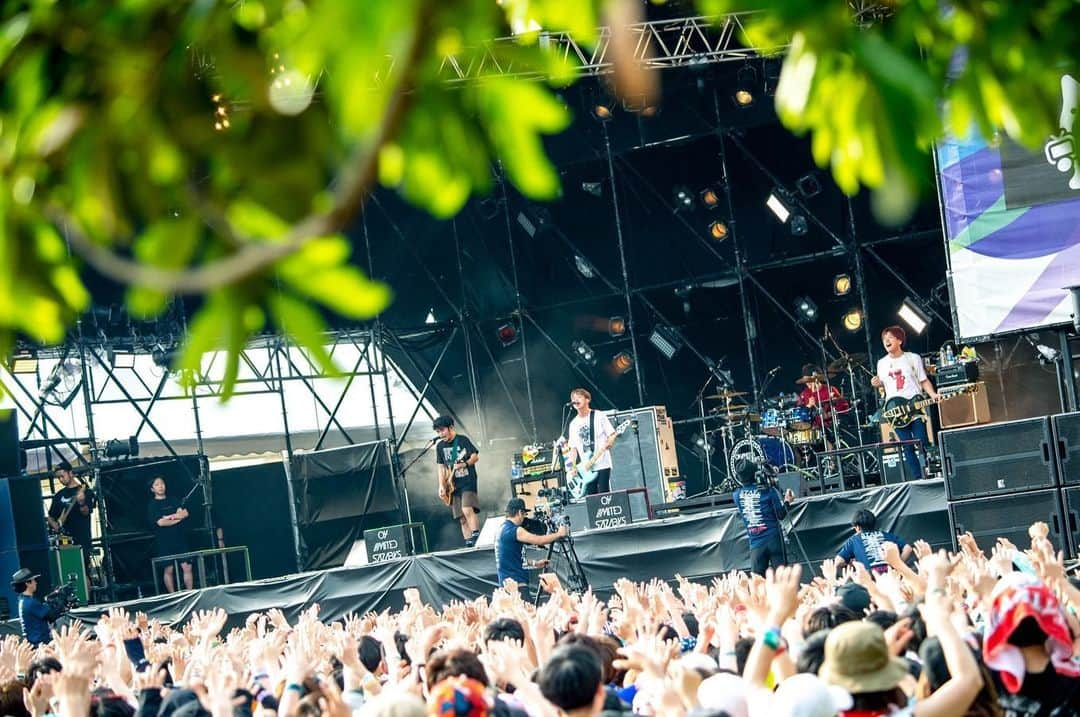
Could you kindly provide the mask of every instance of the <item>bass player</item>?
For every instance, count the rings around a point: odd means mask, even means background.
[[[884,389],[886,402],[894,397],[912,399],[924,392],[935,401],[942,400],[927,376],[922,358],[919,354],[902,350],[907,334],[901,326],[887,326],[880,335],[887,355],[878,361],[876,374],[870,381],[875,388]],[[924,419],[914,421],[906,428],[894,427],[895,437],[900,440],[919,440],[924,448],[928,443],[928,435]],[[914,479],[921,479],[923,475],[922,467],[913,446],[909,444],[903,447],[905,461]]]
[[[455,431],[453,418],[449,416],[439,416],[433,422],[433,428],[440,439],[436,445],[436,457],[439,485],[439,497],[451,510],[453,516],[460,524],[466,547],[473,547],[480,535],[479,510],[476,464],[479,459],[478,450],[468,437]]]
[[[610,479],[612,464],[610,452],[606,450],[615,434],[615,430],[606,415],[590,408],[591,398],[590,392],[583,388],[574,388],[570,394],[570,403],[577,412],[568,427],[567,440],[571,453],[571,461],[577,465],[581,456],[594,454],[596,450],[604,449],[603,454],[592,464],[596,472],[596,479],[588,485],[586,491],[587,495],[610,492]]]

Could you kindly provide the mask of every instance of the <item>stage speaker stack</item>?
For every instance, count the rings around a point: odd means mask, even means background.
[[[654,506],[668,502],[668,482],[677,480],[680,474],[672,425],[664,406],[651,406],[625,411],[617,411],[609,416],[614,427],[625,421],[631,421],[631,426],[615,443],[611,449],[612,465],[611,491],[645,488],[648,494],[649,503]]]
[[[938,435],[948,506],[949,521],[955,547],[957,533],[970,531],[981,548],[989,554],[998,537],[1007,537],[1022,550],[1029,545],[1028,528],[1034,521],[1045,521],[1050,527],[1050,538],[1057,549],[1076,549],[1068,538],[1059,480],[1059,462],[1051,417],[1041,417],[982,426],[945,430]]]
[[[2,478],[0,482],[0,580],[10,605],[16,605],[15,595],[11,590],[9,582],[10,576],[21,567],[25,567],[42,576],[39,580],[39,594],[43,595],[50,590],[48,546],[41,481],[35,478]]]

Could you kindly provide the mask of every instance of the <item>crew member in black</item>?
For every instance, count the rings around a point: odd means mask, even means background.
[[[439,484],[439,496],[451,508],[453,516],[460,524],[466,547],[474,546],[480,534],[479,509],[476,464],[479,459],[478,450],[467,436],[455,432],[453,417],[439,416],[433,422],[433,427],[440,439],[436,445],[436,456]],[[451,479],[454,487],[449,489]]]
[[[787,563],[783,542],[783,536],[780,521],[787,513],[787,507],[794,499],[794,492],[788,489],[782,499],[777,487],[760,482],[760,468],[753,460],[740,460],[736,465],[736,474],[742,486],[732,492],[734,504],[746,528],[750,548],[751,572],[763,576],[769,566],[775,568]]]
[[[34,597],[37,587],[37,580],[40,576],[25,568],[21,568],[12,575],[11,582],[13,591],[18,594],[18,612],[22,627],[22,633],[25,639],[34,647],[50,641],[51,637],[49,623],[56,618],[48,606]]]
[[[186,531],[183,521],[189,517],[189,512],[182,505],[180,500],[166,496],[166,486],[164,478],[158,476],[153,479],[150,487],[154,497],[148,502],[147,518],[155,537],[155,557],[159,557],[187,552],[189,550]],[[163,581],[167,592],[173,593],[177,590],[174,572],[174,565],[171,563],[164,568]],[[180,562],[183,573],[184,588],[189,590],[193,588],[192,564],[186,560]]]
[[[92,551],[91,532],[91,515],[96,506],[96,494],[74,476],[71,465],[66,461],[62,461],[55,469],[55,477],[63,487],[53,495],[48,512],[47,518],[50,528],[54,531],[67,533],[83,550],[84,564],[89,565]]]

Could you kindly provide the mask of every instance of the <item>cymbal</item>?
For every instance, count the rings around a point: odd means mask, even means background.
[[[715,394],[704,396],[705,399],[718,400],[729,400],[733,398],[747,395],[747,393],[728,390],[724,390]]]
[[[758,422],[762,419],[759,413],[741,410],[718,413],[718,418],[732,422],[740,422],[746,420],[753,422]]]
[[[865,366],[867,362],[867,355],[860,353],[846,355],[837,359],[828,364],[828,370],[834,372],[844,371],[851,367]]]
[[[801,377],[794,382],[798,385],[805,385],[814,382],[824,383],[827,374],[818,373],[816,372],[810,375]],[[833,376],[837,372],[830,370],[827,372],[828,376]]]

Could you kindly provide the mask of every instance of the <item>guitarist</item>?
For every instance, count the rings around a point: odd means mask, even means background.
[[[480,535],[479,508],[477,489],[477,474],[475,466],[479,459],[477,448],[467,436],[455,432],[453,417],[440,415],[433,422],[433,427],[440,439],[436,445],[436,456],[439,484],[439,496],[451,509],[453,516],[460,524],[466,547],[473,547]]]
[[[576,413],[569,425],[567,434],[569,446],[571,450],[571,460],[575,464],[580,462],[580,456],[586,453],[591,456],[606,446],[615,431],[607,416],[590,408],[591,398],[590,392],[583,388],[574,388],[570,394],[570,401]],[[593,466],[596,471],[596,479],[586,487],[586,495],[610,492],[610,478],[612,463],[610,452],[605,450]]]
[[[63,532],[71,536],[75,543],[82,547],[84,563],[89,566],[91,554],[91,514],[96,506],[96,497],[93,491],[75,477],[70,464],[66,461],[62,461],[56,466],[54,475],[63,487],[52,496],[47,518],[50,528],[55,532]]]
[[[912,399],[924,392],[933,400],[938,401],[940,397],[926,374],[922,357],[916,353],[903,351],[903,346],[906,340],[906,333],[902,327],[893,325],[885,328],[880,335],[887,355],[878,361],[876,374],[870,381],[875,388],[884,389],[886,401],[896,396],[906,399]],[[923,419],[913,421],[907,428],[894,427],[894,436],[900,440],[919,440],[924,447],[929,443],[927,430]],[[905,445],[903,450],[906,463],[914,479],[921,479],[923,474],[922,468],[913,446]]]

